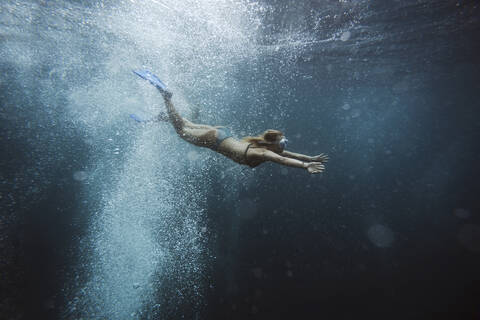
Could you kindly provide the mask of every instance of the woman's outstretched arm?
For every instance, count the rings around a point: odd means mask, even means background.
[[[284,150],[281,154],[282,156],[303,161],[310,162],[319,162],[326,163],[329,159],[328,155],[327,155],[323,153],[319,155],[315,156],[308,156],[303,154],[295,153]]]
[[[309,162],[311,161],[311,157],[303,154],[295,153],[284,150],[280,155],[286,157],[303,161]]]
[[[287,166],[306,169],[311,173],[320,173],[325,169],[324,165],[320,162],[306,162],[288,157],[283,156],[271,151],[267,150],[263,152],[263,160],[267,161],[271,161],[277,163]]]

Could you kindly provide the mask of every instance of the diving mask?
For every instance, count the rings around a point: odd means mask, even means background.
[[[289,140],[284,137],[282,137],[278,144],[282,149],[285,149],[288,141]]]

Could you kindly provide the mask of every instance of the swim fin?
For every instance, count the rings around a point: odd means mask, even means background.
[[[131,118],[136,121],[140,123],[144,123],[148,122],[148,120],[144,120],[144,119],[135,114],[130,114],[130,118]]]
[[[140,77],[148,81],[153,85],[158,88],[161,92],[169,98],[172,96],[171,92],[167,90],[167,86],[155,75],[149,71],[147,70],[133,70],[134,73]]]

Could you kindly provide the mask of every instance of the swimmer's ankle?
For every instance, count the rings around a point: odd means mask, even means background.
[[[162,95],[163,95],[164,99],[166,99],[170,100],[172,98],[173,94],[172,92],[165,90],[160,90]]]

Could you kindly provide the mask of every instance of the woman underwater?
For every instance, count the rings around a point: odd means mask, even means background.
[[[281,131],[269,129],[259,136],[253,137],[245,137],[240,140],[235,139],[228,128],[220,126],[213,126],[193,123],[186,119],[181,117],[176,110],[171,100],[172,94],[166,87],[161,80],[149,71],[141,70],[143,71],[134,71],[135,74],[147,80],[157,88],[163,96],[167,110],[168,116],[168,121],[171,122],[179,136],[186,141],[200,147],[207,147],[227,157],[240,164],[249,166],[253,168],[265,162],[270,161],[287,166],[306,169],[310,173],[314,174],[324,171],[324,165],[329,159],[326,154],[321,154],[314,157],[290,152],[285,150],[287,140]],[[165,120],[161,113],[157,118],[159,120]]]

